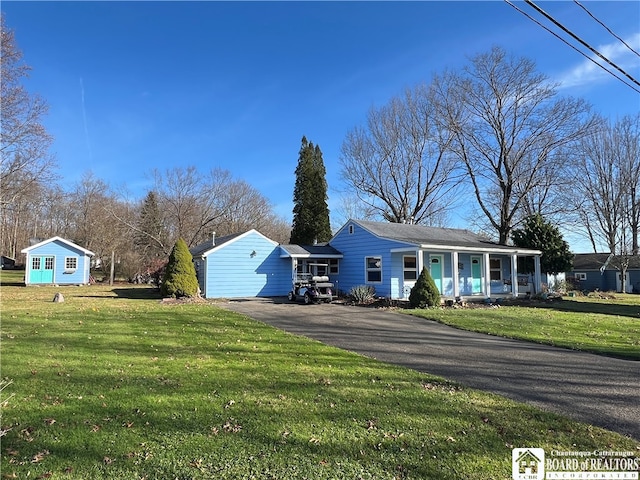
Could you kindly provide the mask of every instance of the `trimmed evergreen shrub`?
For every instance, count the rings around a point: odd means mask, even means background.
[[[165,271],[161,287],[161,292],[164,297],[194,297],[198,295],[199,286],[191,253],[190,253],[186,243],[183,239],[179,239],[174,246],[171,252]]]
[[[415,284],[412,288],[409,297],[409,303],[412,308],[424,308],[428,307],[439,306],[441,302],[441,296],[436,285],[427,268],[424,267]]]

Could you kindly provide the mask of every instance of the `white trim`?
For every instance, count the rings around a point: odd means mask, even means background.
[[[275,247],[280,245],[278,243],[270,239],[256,230],[252,229],[231,239],[221,244],[212,246],[212,248],[206,251],[199,255],[200,257],[204,258],[210,254],[247,236],[252,233],[255,233],[269,242]]]
[[[59,241],[71,247],[79,250],[85,254],[85,255],[94,256],[94,253],[78,245],[59,236],[55,236],[28,247],[21,250],[21,253],[29,254],[30,251],[44,245],[55,241]]]
[[[460,288],[459,282],[460,284],[459,275],[459,258],[458,253],[459,252],[455,251],[451,253],[452,277],[453,285],[453,295],[455,299],[460,296]]]
[[[341,259],[345,256],[341,254],[324,254],[320,253],[316,254],[307,253],[303,254],[289,254],[281,245],[281,249],[286,253],[281,254],[279,258],[300,258],[302,259],[306,258],[329,259]]]
[[[491,258],[490,256],[489,261],[489,273],[490,273],[489,277],[490,281],[504,281],[503,272],[503,267],[502,258]],[[495,279],[491,278],[491,272],[495,272],[498,271],[500,275],[499,279]],[[491,265],[491,261],[495,261],[499,262],[499,268],[492,268]]]
[[[365,284],[379,284],[383,283],[382,259],[382,255],[368,255],[364,257],[365,275]],[[368,259],[378,259],[380,263],[379,269],[369,269],[368,264]],[[368,275],[370,271],[373,272],[380,271],[380,280],[377,281],[373,280],[369,280]]]
[[[410,282],[414,282],[418,279],[419,273],[417,267],[417,256],[414,251],[413,254],[404,255],[402,256],[403,274],[402,280],[405,282],[408,280]],[[415,261],[415,268],[406,268],[405,263],[405,259],[408,258],[413,258]],[[405,272],[409,272],[414,270],[415,274],[415,278],[411,279],[406,279],[405,276]]]
[[[421,249],[437,252],[446,252],[448,253],[453,251],[474,253],[481,254],[486,252],[498,254],[512,254],[530,256],[543,254],[538,250],[521,249],[509,248],[508,246],[500,247],[490,247],[482,249],[475,247],[453,246],[447,246],[435,244],[418,244],[405,247],[401,247],[390,249],[391,253],[399,253],[411,251],[417,247]]]

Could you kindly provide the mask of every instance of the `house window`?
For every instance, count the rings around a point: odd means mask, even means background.
[[[329,268],[329,274],[332,275],[338,275],[339,273],[339,259],[330,259],[328,260]]]
[[[46,257],[45,260],[45,270],[53,270],[54,264],[54,257]]]
[[[40,270],[41,266],[41,258],[39,257],[33,257],[32,260],[32,269],[35,270]]]
[[[77,257],[65,257],[65,270],[75,270],[77,269],[78,259]]]
[[[580,281],[584,281],[587,280],[587,273],[585,272],[575,273],[575,278]]]
[[[502,259],[498,258],[492,258],[489,260],[490,270],[490,281],[502,281]]]
[[[366,267],[366,281],[372,283],[378,283],[382,281],[382,261],[381,257],[366,257],[365,261]]]
[[[408,280],[409,281],[417,279],[417,260],[416,256],[403,256],[403,276],[404,280]]]
[[[352,225],[349,225],[349,233],[350,235],[354,233],[354,225],[350,224]]]

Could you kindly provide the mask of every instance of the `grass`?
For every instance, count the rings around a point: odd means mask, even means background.
[[[411,479],[511,479],[511,448],[531,446],[568,451],[603,449],[635,451],[639,442],[612,432],[586,425],[493,395],[466,388],[437,377],[386,364],[281,331],[207,303],[163,304],[152,289],[126,286],[54,287],[20,287],[12,273],[3,272],[1,293],[2,331],[2,453],[0,464],[3,478],[104,479],[303,479]],[[52,303],[56,291],[64,293],[65,303]]]
[[[589,297],[575,297],[549,303],[539,302],[533,303],[529,306],[502,306],[498,308],[440,309],[406,310],[405,312],[467,330],[518,339],[633,360],[640,360],[640,295],[616,295],[615,299],[597,299]]]

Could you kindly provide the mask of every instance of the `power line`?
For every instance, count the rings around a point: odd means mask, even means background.
[[[526,3],[531,6],[536,10],[561,29],[594,53],[619,71],[628,78],[634,83],[640,86],[640,82],[639,82],[629,74],[617,65],[611,61],[587,43],[565,27],[561,24],[539,7],[531,0],[525,0],[525,4]]]
[[[612,31],[601,21],[597,18],[583,5],[579,1],[575,0],[573,1],[584,10],[588,15],[605,28],[608,32],[622,43],[632,52],[636,55],[640,57],[640,54],[629,45],[621,38]]]
[[[525,12],[515,5],[509,0],[505,0],[505,2],[524,15],[538,25],[543,28],[556,37],[564,43],[573,49],[593,63],[635,91],[640,93],[640,89],[629,83],[615,73],[606,68],[605,66],[599,63],[556,33]],[[638,82],[634,80],[635,83],[639,83]]]

